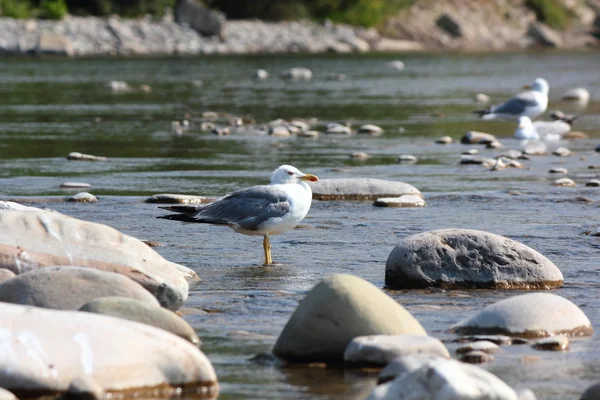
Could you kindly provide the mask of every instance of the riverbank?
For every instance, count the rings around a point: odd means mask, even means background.
[[[88,17],[68,17],[60,21],[0,19],[0,55],[56,55],[80,57],[85,56],[184,55],[235,54],[333,53],[368,52],[403,52],[433,50],[468,51],[512,50],[542,47],[552,47],[570,49],[598,47],[600,40],[590,33],[591,27],[560,33],[526,16],[516,21],[514,26],[490,24],[499,28],[482,28],[487,22],[483,18],[476,23],[468,18],[462,19],[446,14],[434,21],[435,11],[420,12],[410,9],[411,16],[404,25],[392,21],[381,30],[388,36],[383,36],[376,30],[329,23],[321,24],[307,21],[269,23],[257,20],[225,21],[221,36],[205,37],[188,27],[166,19],[161,21],[145,18],[132,20],[115,17],[106,18]]]

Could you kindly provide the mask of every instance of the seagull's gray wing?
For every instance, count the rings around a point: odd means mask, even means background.
[[[229,225],[236,225],[247,230],[257,230],[263,222],[271,218],[281,217],[288,213],[291,206],[289,197],[285,191],[269,185],[261,185],[239,190],[201,208],[192,218],[196,222]]]
[[[533,93],[531,92],[523,92],[504,103],[499,105],[493,106],[491,109],[491,113],[500,114],[519,115],[525,112],[526,108],[536,106],[538,103]]]

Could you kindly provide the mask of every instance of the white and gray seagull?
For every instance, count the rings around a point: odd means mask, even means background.
[[[516,119],[522,116],[526,116],[532,118],[542,114],[546,111],[548,103],[548,98],[549,86],[547,81],[542,78],[538,78],[530,85],[526,85],[523,87],[530,90],[519,94],[502,104],[492,106],[486,109],[475,111],[483,120],[502,119]]]
[[[263,236],[264,261],[264,265],[272,265],[271,248],[269,240],[269,235],[281,234],[295,227],[307,214],[310,208],[312,199],[312,191],[306,181],[317,182],[318,176],[303,173],[293,166],[287,165],[282,165],[275,170],[271,176],[269,185],[259,185],[235,191],[205,206],[174,206],[161,208],[179,213],[157,217],[165,219],[187,222],[204,223],[229,226],[236,232],[253,236]]]

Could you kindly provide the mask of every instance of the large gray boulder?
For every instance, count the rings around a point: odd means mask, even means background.
[[[224,19],[222,15],[214,11],[209,9],[193,0],[180,0],[174,12],[175,21],[179,24],[188,26],[198,32],[200,35],[209,37],[212,36],[218,36],[222,38],[223,31]]]
[[[402,240],[391,252],[386,263],[385,282],[387,287],[395,289],[437,287],[452,288],[499,288],[546,289],[563,285],[563,274],[550,260],[531,248],[513,240],[483,231],[464,229],[440,229],[410,236]]]
[[[144,243],[105,225],[79,220],[56,212],[40,211],[0,211],[0,268],[7,268],[18,274],[42,267],[61,265],[91,268],[122,274],[137,282],[155,296],[164,307],[174,310],[178,309],[188,297],[188,279],[198,278],[193,272],[182,266],[169,262]]]
[[[128,297],[153,306],[158,307],[158,302],[155,297],[136,282],[120,274],[87,268],[71,267],[62,267],[58,266],[33,270],[19,275],[0,284],[0,302],[63,310],[76,310],[86,303],[96,298],[112,296]]]
[[[345,350],[344,357],[344,362],[353,364],[385,366],[395,358],[408,355],[419,355],[423,354],[434,355],[441,357],[450,358],[450,355],[444,344],[439,340],[432,337],[421,335],[373,335],[371,336],[362,336],[354,338],[348,345]]]
[[[367,178],[348,178],[346,179],[324,179],[310,183],[313,194],[313,198],[319,200],[375,200],[379,198],[392,197],[399,197],[405,195],[415,195],[422,197],[421,192],[410,184],[401,182]]]
[[[196,345],[200,345],[200,340],[195,331],[185,320],[173,312],[164,308],[132,298],[124,297],[105,297],[92,300],[83,305],[79,310],[80,311],[112,316],[153,326],[170,332]]]
[[[399,335],[403,334],[426,335],[425,331],[418,321],[398,303],[374,285],[358,277],[345,274],[336,274],[322,280],[304,298],[286,324],[275,345],[273,351],[276,356],[294,362],[307,362],[323,361],[343,362],[346,346],[356,337],[377,334]]]
[[[73,380],[80,377],[86,377],[93,380],[106,391],[119,391],[136,388],[149,388],[168,385],[199,385],[208,398],[216,397],[218,393],[217,377],[211,363],[196,346],[172,334],[150,326],[111,317],[79,312],[51,310],[4,303],[0,303],[0,347],[6,356],[0,358],[0,386],[13,392],[18,396],[28,393],[53,394],[66,391]]]
[[[504,299],[489,306],[473,316],[459,322],[450,328],[457,334],[499,334],[530,338],[558,335],[577,336],[589,336],[594,332],[588,317],[572,302],[560,296],[549,293],[530,293]]]

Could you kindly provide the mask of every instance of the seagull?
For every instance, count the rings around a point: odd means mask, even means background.
[[[514,119],[522,116],[535,117],[545,112],[547,108],[549,87],[548,82],[542,78],[538,78],[531,84],[523,87],[531,90],[520,93],[503,104],[495,105],[483,110],[474,111],[484,120],[499,119]]]
[[[561,139],[566,133],[570,132],[571,128],[570,124],[562,120],[548,121],[538,121],[532,122],[530,118],[526,116],[521,116],[518,120],[518,126],[514,133],[514,137],[520,140],[532,140],[557,141]]]
[[[303,173],[292,165],[281,165],[272,174],[269,185],[259,185],[235,191],[205,206],[174,206],[161,208],[179,213],[157,217],[160,218],[188,222],[204,223],[229,226],[235,231],[242,234],[253,236],[263,236],[264,266],[272,265],[271,249],[269,235],[281,234],[295,227],[307,214],[311,206],[312,192],[306,181],[315,182],[319,180],[317,176]]]

